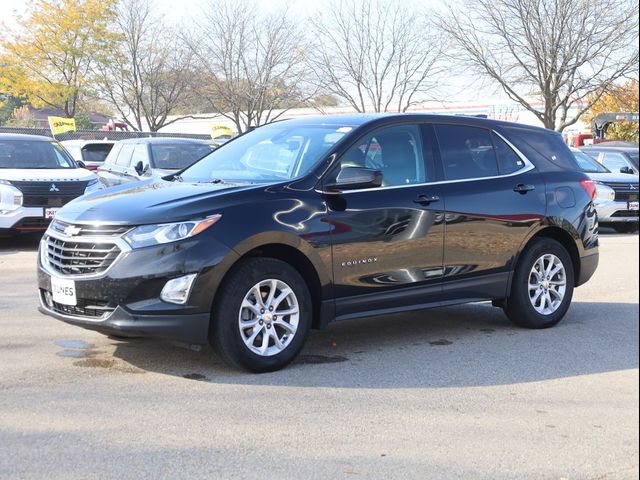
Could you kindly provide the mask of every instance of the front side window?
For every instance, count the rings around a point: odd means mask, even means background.
[[[446,180],[453,180],[489,177],[498,175],[497,160],[490,131],[486,129],[461,125],[434,125],[440,149],[442,163]]]
[[[255,182],[287,180],[307,175],[336,143],[352,130],[352,126],[330,125],[298,125],[284,121],[260,127],[225,144],[182,172],[181,178],[186,181],[204,181],[221,180]]]
[[[0,168],[11,169],[66,169],[77,168],[77,166],[62,146],[55,142],[45,141],[19,140],[0,140]]]
[[[601,160],[605,167],[606,167],[613,172],[620,172],[621,169],[628,166],[626,161],[623,155],[619,153],[611,152],[604,152]]]
[[[147,144],[139,144],[135,146],[131,159],[130,165],[134,167],[139,163],[137,162],[142,162],[143,166],[148,163],[147,158]]]
[[[421,131],[418,125],[400,125],[391,127],[385,127],[368,134],[347,151],[341,158],[341,168],[352,167],[362,167],[380,170],[383,175],[383,186],[393,186],[425,183],[425,172]]]

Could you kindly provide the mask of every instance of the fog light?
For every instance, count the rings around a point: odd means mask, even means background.
[[[197,274],[191,274],[170,280],[167,282],[162,290],[160,297],[165,302],[177,304],[184,304],[187,302],[192,286]]]

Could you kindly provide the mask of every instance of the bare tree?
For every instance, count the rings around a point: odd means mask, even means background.
[[[116,29],[120,40],[113,43],[99,64],[98,71],[99,95],[117,110],[127,124],[135,130],[142,130],[146,125],[150,131],[155,131],[178,120],[168,118],[181,104],[190,93],[189,82],[191,55],[183,46],[173,31],[152,13],[152,8],[148,0],[124,0],[119,6]]]
[[[638,63],[638,1],[620,0],[468,0],[458,9],[450,7],[448,13],[440,18],[439,24],[451,37],[458,48],[457,57],[469,71],[489,77],[498,83],[510,98],[531,112],[548,128],[560,131],[573,124],[619,79],[637,75]],[[544,109],[540,112],[527,97],[542,97]]]
[[[313,96],[314,92],[307,83],[308,69],[304,61],[306,50],[304,37],[299,26],[287,19],[286,12],[262,13],[254,3],[223,0],[210,3],[193,22],[196,27],[193,32],[185,34],[185,41],[197,60],[196,65],[203,79],[195,89],[213,111],[233,121],[239,132],[275,120],[291,107],[305,102]]]
[[[311,20],[313,36],[317,41],[312,59],[312,64],[320,86],[346,102],[359,112],[405,111],[411,106],[431,98],[437,84],[444,45],[423,13],[407,6],[400,0],[335,0],[329,6],[325,13]]]

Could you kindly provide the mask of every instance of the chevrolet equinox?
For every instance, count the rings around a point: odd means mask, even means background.
[[[476,118],[406,114],[326,116],[274,122],[237,137],[182,171],[87,194],[62,207],[42,239],[38,259],[40,311],[63,321],[110,335],[156,337],[190,345],[210,344],[227,363],[255,372],[278,370],[296,358],[312,328],[322,328],[335,321],[478,301],[493,301],[517,326],[547,329],[560,321],[569,309],[573,290],[591,278],[598,264],[597,219],[593,204],[596,186],[580,169],[558,133],[535,127]]]

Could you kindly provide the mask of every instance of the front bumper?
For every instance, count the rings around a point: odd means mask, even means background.
[[[610,201],[606,202],[598,203],[595,205],[598,216],[598,220],[600,224],[613,223],[619,223],[638,222],[639,220],[638,210],[632,211],[628,210],[628,203],[625,201]]]
[[[214,295],[222,274],[218,267],[223,260],[236,255],[233,251],[204,232],[201,236],[180,242],[130,250],[122,253],[106,271],[97,275],[63,275],[42,262],[44,256],[38,255],[38,282],[41,312],[68,323],[103,333],[123,336],[160,338],[192,344],[207,344],[211,309]],[[167,281],[190,273],[198,273],[186,304],[180,305],[165,302],[160,299],[160,294]],[[76,306],[71,307],[53,302],[51,296],[51,276],[74,280],[77,302]],[[40,249],[46,248],[44,238]]]
[[[19,231],[38,230],[42,231],[45,230],[50,222],[50,219],[45,219],[44,214],[44,207],[21,207],[8,214],[0,214],[0,230],[14,230]]]

